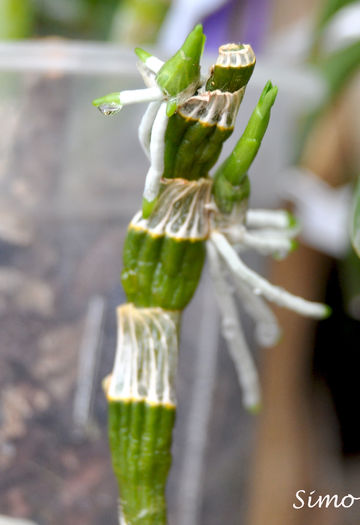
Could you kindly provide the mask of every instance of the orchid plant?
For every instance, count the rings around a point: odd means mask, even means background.
[[[146,85],[145,89],[113,93],[95,100],[94,104],[106,115],[115,114],[129,103],[149,103],[139,127],[139,140],[151,164],[145,179],[142,207],[130,222],[124,247],[122,282],[128,302],[118,308],[118,342],[113,372],[103,383],[109,404],[109,432],[113,466],[118,481],[120,498],[120,524],[125,525],[163,525],[167,523],[165,493],[166,481],[171,462],[170,452],[176,405],[174,382],[177,368],[179,327],[182,312],[191,299],[198,285],[206,256],[209,260],[212,279],[222,316],[222,328],[242,386],[244,405],[254,412],[260,405],[260,391],[256,368],[243,334],[234,296],[234,289],[255,321],[257,341],[263,346],[272,346],[279,338],[280,328],[266,300],[307,316],[324,319],[329,313],[329,308],[323,304],[310,302],[273,285],[246,265],[239,255],[245,250],[253,249],[265,255],[286,256],[295,246],[294,236],[298,233],[297,221],[285,210],[248,210],[250,187],[248,171],[256,155],[268,125],[277,90],[270,81],[266,84],[244,132],[229,157],[210,176],[210,171],[217,161],[225,140],[232,134],[237,114],[256,61],[252,47],[247,44],[228,44],[220,47],[218,59],[206,77],[201,75],[200,62],[205,40],[201,25],[197,25],[177,53],[165,63],[141,49],[136,49],[139,70]]]

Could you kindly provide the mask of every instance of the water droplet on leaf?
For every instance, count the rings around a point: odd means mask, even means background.
[[[100,105],[99,104],[98,108],[100,111],[102,113],[107,116],[109,116],[117,113],[122,109],[123,105],[115,103],[105,103]]]

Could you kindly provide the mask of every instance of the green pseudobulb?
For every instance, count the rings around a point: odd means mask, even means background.
[[[246,63],[236,67],[232,67],[231,64],[224,66],[217,63],[212,69],[211,74],[206,84],[206,90],[211,91],[218,89],[224,92],[234,92],[248,84],[255,66],[255,56],[251,48],[251,46],[239,44],[228,44],[220,48],[221,55],[231,54],[235,55],[236,52],[242,52],[247,53],[247,48],[251,54],[246,61]]]
[[[140,307],[156,306],[171,310],[182,310],[191,299],[198,285],[205,257],[205,246],[203,241],[176,240],[165,235],[157,236],[150,235],[147,231],[135,229],[130,227],[125,241],[123,258],[124,266],[122,273],[122,282],[128,301]]]
[[[195,117],[188,118],[182,114],[182,107],[180,106],[175,114],[169,119],[165,137],[164,172],[163,176],[167,178],[182,178],[193,180],[207,176],[210,169],[214,166],[220,155],[224,141],[233,133],[233,125],[226,127],[219,125],[216,121],[211,119],[207,122],[204,114],[201,115],[201,121]],[[255,65],[255,59],[251,47],[250,57],[246,66],[226,67],[214,66],[206,85],[206,89],[213,91],[217,90],[223,93],[233,93],[238,91],[246,85],[251,75]],[[220,54],[229,57],[235,57],[230,62],[238,62],[238,53],[244,51],[243,46],[231,44],[220,47]],[[239,106],[235,105],[230,112],[229,120],[234,120]]]
[[[166,515],[165,486],[171,463],[171,449],[172,431],[175,419],[175,407],[169,405],[157,404],[151,405],[144,401],[126,400],[109,401],[108,410],[109,441],[111,450],[113,469],[119,485],[121,509],[126,521],[129,525],[167,525]]]

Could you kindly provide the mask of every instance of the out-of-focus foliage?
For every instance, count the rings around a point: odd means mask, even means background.
[[[343,8],[348,7],[352,4],[359,4],[359,0],[326,0],[323,4],[316,21],[313,34],[313,39],[309,54],[308,60],[319,76],[323,78],[327,89],[323,99],[316,108],[304,116],[296,147],[295,161],[299,161],[302,155],[305,144],[314,126],[318,120],[343,91],[351,80],[352,76],[360,71],[360,37],[349,43],[345,41],[334,51],[329,52],[326,48],[324,36],[328,28]],[[360,178],[355,191],[351,228],[351,241],[356,252],[360,258]]]
[[[314,39],[309,55],[309,61],[314,69],[324,80],[327,87],[326,95],[317,107],[309,114],[305,115],[299,136],[295,158],[299,159],[302,153],[306,139],[320,116],[326,111],[330,104],[333,103],[350,81],[352,76],[356,74],[360,69],[360,39],[354,41],[349,44],[342,46],[335,51],[329,52],[323,48],[322,41],[322,37],[326,29],[335,16],[342,8],[359,2],[359,0],[329,0],[324,2],[323,8],[319,13],[317,22],[314,29]]]
[[[332,99],[337,96],[350,79],[353,74],[360,69],[360,39],[326,57],[318,62],[318,67],[321,74],[325,79],[328,89],[328,98],[327,102],[331,102]]]
[[[322,40],[323,34],[340,10],[353,4],[359,4],[359,0],[326,0],[318,15],[314,30],[314,41],[310,53],[310,61],[323,77],[328,87],[327,96],[324,102],[324,106],[331,102],[341,91],[343,87],[347,84],[351,77],[360,67],[360,38],[346,45],[343,45],[336,50],[329,53],[323,45]]]
[[[155,42],[159,30],[172,0],[0,0],[0,39],[19,39],[31,37],[51,36],[55,35],[68,38],[75,38],[97,40],[112,40],[125,43],[134,44],[150,43]]]
[[[0,0],[0,40],[16,39],[28,37],[32,34],[34,18],[34,6],[32,0]]]
[[[38,5],[36,21],[36,27],[38,35],[42,36],[47,35],[59,35],[64,37],[101,40],[108,39],[111,29],[112,22],[121,0],[60,0],[39,0]]]
[[[329,23],[338,12],[343,8],[355,3],[359,3],[358,0],[328,0],[325,4],[323,10],[319,14],[315,31],[315,35],[312,53],[312,59],[319,72],[325,80],[328,88],[327,95],[322,104],[309,118],[308,123],[308,130],[311,129],[312,125],[316,120],[318,115],[341,93],[343,88],[347,85],[353,75],[360,71],[360,38],[350,44],[330,54],[326,55],[321,49],[321,38]],[[360,178],[359,178],[354,192],[350,234],[353,247],[358,256],[360,257]],[[357,273],[352,275],[352,288],[355,282],[359,282]]]
[[[336,13],[341,9],[357,1],[358,0],[328,0],[320,11],[317,18],[315,29],[315,35],[319,35],[327,25]]]
[[[155,42],[159,30],[164,20],[170,6],[171,0],[123,0],[119,5],[113,21],[111,33],[111,39],[115,41],[120,41],[126,43],[137,43],[139,44]]]

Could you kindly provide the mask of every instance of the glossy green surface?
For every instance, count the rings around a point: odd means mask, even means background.
[[[232,208],[232,203],[240,199],[243,193],[244,189],[244,183],[247,187],[247,172],[257,153],[269,122],[271,109],[277,95],[277,88],[269,81],[266,85],[242,135],[231,154],[218,169],[215,175],[213,190],[216,202],[220,210],[224,213],[229,213]],[[234,195],[231,195],[231,187],[233,187]],[[248,194],[249,188],[244,194]]]
[[[199,23],[188,36],[182,46],[173,57],[170,58],[162,67],[158,73],[156,79],[158,85],[162,88],[164,92],[171,96],[176,96],[188,87],[189,85],[194,84],[196,89],[200,76],[200,60],[203,51],[205,40],[205,36],[202,31],[202,27]]]
[[[223,214],[230,214],[233,208],[234,204],[248,199],[250,195],[250,182],[247,174],[244,175],[239,185],[235,186],[228,181],[223,174],[219,174],[215,180],[213,188],[213,192],[216,204]]]
[[[233,128],[226,129],[217,127],[215,124],[211,126],[202,124],[195,120],[185,119],[178,113],[169,119],[169,123],[165,135],[165,139],[164,178],[183,178],[189,180],[194,180],[202,177],[206,177],[210,169],[216,162],[221,152],[223,142],[233,133]]]
[[[215,66],[211,75],[206,84],[206,90],[211,91],[219,89],[223,92],[234,92],[244,86],[246,86],[254,70],[255,64],[252,64],[248,66],[239,68],[231,67],[222,67],[217,65]]]
[[[169,120],[165,136],[164,173],[163,176],[167,178],[184,178],[188,180],[193,180],[208,176],[209,171],[217,161],[221,152],[223,143],[233,133],[233,128],[221,128],[215,124],[207,125],[196,120],[182,117],[180,112],[176,112]],[[206,85],[206,89],[210,91],[218,89],[223,92],[234,92],[246,85],[252,73],[255,64],[244,68],[231,68],[215,67]]]
[[[208,173],[210,169],[214,166],[220,155],[223,144],[230,136],[233,132],[233,128],[226,128],[216,127],[208,137],[206,141],[198,148],[197,157],[192,168],[192,172],[195,178],[202,177],[204,173]]]
[[[166,512],[165,491],[166,481],[171,462],[171,447],[172,431],[175,419],[175,407],[160,405],[150,405],[143,401],[132,401],[109,401],[108,407],[109,429],[109,437],[113,467],[118,483],[120,499],[122,510],[128,525],[167,525]]]
[[[122,282],[128,301],[140,307],[155,306],[170,310],[182,310],[192,298],[199,281],[205,257],[205,247],[203,241],[176,240],[166,236],[153,237],[145,231],[134,229],[130,227],[128,231],[124,246]]]

